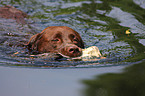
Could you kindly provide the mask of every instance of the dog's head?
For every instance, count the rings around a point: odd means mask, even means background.
[[[52,27],[48,27],[42,31],[42,32],[32,36],[29,42],[28,41],[28,46],[29,50],[33,51],[37,51],[39,53],[56,53],[62,55],[64,57],[77,57],[81,55],[82,55],[82,48],[84,48],[84,44],[79,34],[80,33],[78,33],[72,29],[68,27],[64,26],[50,26]]]

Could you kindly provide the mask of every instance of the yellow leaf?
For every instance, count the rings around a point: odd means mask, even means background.
[[[125,34],[129,34],[128,35],[131,33],[129,29],[127,30],[126,30]]]

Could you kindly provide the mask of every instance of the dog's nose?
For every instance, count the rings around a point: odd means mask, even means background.
[[[82,50],[80,48],[76,47],[70,47],[69,49],[68,47],[68,52],[72,54],[74,53],[78,53]]]
[[[70,45],[68,46],[64,47],[66,48],[61,49],[62,56],[63,55],[70,57],[77,57],[82,55],[82,49],[79,47],[75,45]]]

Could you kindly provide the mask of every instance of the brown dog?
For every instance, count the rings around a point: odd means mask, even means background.
[[[81,55],[82,55],[82,49],[80,48],[84,48],[84,44],[79,34],[80,33],[78,33],[72,29],[68,27],[64,26],[50,26],[52,27],[48,27],[42,31],[42,32],[32,36],[29,42],[28,43],[28,48],[30,51],[34,51],[40,53],[53,53],[60,54],[61,56],[69,58],[70,57],[77,57]]]
[[[26,24],[25,18],[29,17],[28,16],[28,15],[20,10],[19,10],[12,6],[3,6],[5,7],[0,7],[0,17],[3,18],[9,19],[13,19],[17,21],[17,23]]]

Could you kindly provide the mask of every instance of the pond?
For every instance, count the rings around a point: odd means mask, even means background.
[[[144,60],[145,60],[145,0],[1,0],[0,7],[6,5],[10,5],[28,14],[29,18],[26,20],[28,23],[24,25],[16,23],[15,20],[0,18],[0,66],[16,67],[16,71],[17,70],[22,67],[33,69],[37,68],[42,71],[41,69],[55,70],[64,69],[62,71],[74,69],[70,73],[76,70],[76,69],[81,70],[89,70],[90,73],[92,68],[93,69],[99,70],[99,68],[111,68],[115,69],[112,72],[118,72],[120,68],[125,65],[130,65],[135,64]],[[25,43],[29,40],[30,36],[40,32],[48,26],[66,26],[70,27],[75,30],[80,34],[82,38],[85,43],[85,47],[87,48],[91,46],[97,46],[103,56],[107,58],[103,59],[94,61],[67,61],[63,60],[59,61],[50,61],[46,59],[41,58],[33,57],[29,54],[27,49],[23,46],[18,46],[21,42]],[[102,71],[103,74],[110,71]],[[119,67],[117,71],[115,66]],[[89,74],[85,76],[92,77]],[[78,71],[82,74],[83,72]],[[78,78],[80,80],[82,79]]]

